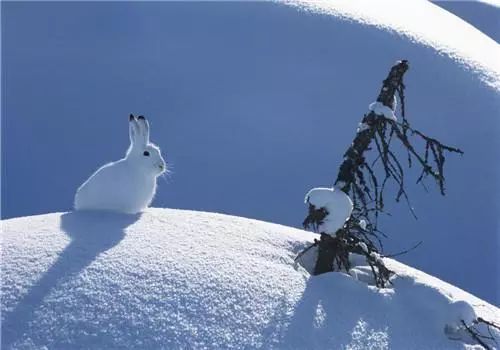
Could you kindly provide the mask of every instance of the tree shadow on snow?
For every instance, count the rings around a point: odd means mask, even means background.
[[[295,348],[312,349],[332,348],[339,349],[349,346],[360,349],[369,344],[374,349],[384,348],[388,341],[385,327],[372,319],[374,314],[384,310],[373,310],[373,305],[378,305],[376,299],[385,298],[380,293],[370,288],[365,284],[354,280],[349,276],[341,273],[333,272],[311,277],[307,281],[302,297],[295,306],[295,310],[282,339],[285,347]],[[356,304],[356,307],[350,309],[345,306]],[[334,335],[331,330],[335,330]],[[375,325],[377,329],[372,328]]]
[[[60,227],[71,240],[58,257],[55,262],[21,299],[12,311],[5,316],[2,326],[2,348],[9,348],[18,341],[25,338],[33,320],[35,312],[52,290],[60,284],[79,273],[92,263],[98,256],[117,245],[126,235],[126,228],[134,223],[140,218],[140,214],[131,215],[116,213],[84,211],[80,212],[69,212],[61,216]],[[36,342],[38,339],[30,339]]]
[[[428,339],[432,339],[433,348],[440,349],[462,348],[461,343],[449,339],[444,332],[446,324],[455,320],[450,298],[443,294],[441,290],[408,277],[396,277],[393,281],[395,289],[376,289],[356,280],[345,274],[333,272],[309,278],[302,296],[295,306],[294,311],[282,338],[283,348],[312,349],[386,349],[390,348],[399,349],[409,348],[407,342],[410,338],[414,343],[412,349],[421,349],[429,346]],[[462,342],[474,343],[469,339],[461,339]]]

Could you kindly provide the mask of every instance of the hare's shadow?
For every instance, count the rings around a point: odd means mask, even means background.
[[[140,214],[123,214],[107,212],[78,211],[66,213],[61,216],[60,227],[71,240],[52,265],[39,280],[35,282],[25,296],[23,296],[12,311],[4,315],[2,325],[2,348],[8,348],[23,337],[30,328],[37,325],[31,325],[35,311],[41,304],[43,300],[56,286],[80,272],[93,262],[99,255],[117,245],[126,235],[126,228],[134,223],[140,218]],[[31,339],[43,343],[43,339]]]

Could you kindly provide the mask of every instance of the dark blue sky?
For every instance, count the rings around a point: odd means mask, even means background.
[[[498,265],[498,165],[490,162],[500,158],[498,110],[500,98],[471,72],[431,48],[420,46],[396,35],[322,15],[305,14],[286,6],[268,3],[90,2],[86,3],[58,2],[48,3],[2,2],[2,218],[71,210],[75,190],[99,165],[122,157],[128,145],[127,117],[129,113],[145,114],[150,120],[152,140],[161,147],[173,169],[171,177],[160,183],[154,206],[222,212],[299,227],[306,213],[302,197],[311,187],[331,185],[341,160],[369,103],[373,101],[390,66],[399,58],[407,58],[412,65],[406,79],[408,115],[415,127],[465,151],[465,157],[450,156],[447,163],[448,197],[441,198],[435,190],[428,194],[409,180],[409,190],[419,221],[414,221],[403,204],[390,204],[393,215],[382,222],[391,239],[385,243],[389,253],[401,250],[422,239],[425,245],[400,259],[498,304]],[[408,176],[416,180],[418,173],[409,171]]]

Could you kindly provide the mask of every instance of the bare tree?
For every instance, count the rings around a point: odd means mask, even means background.
[[[320,232],[320,239],[315,241],[313,246],[317,246],[318,253],[314,271],[315,275],[331,271],[350,269],[349,254],[354,253],[364,255],[371,268],[377,287],[386,287],[392,273],[384,264],[383,259],[381,238],[383,234],[378,228],[378,217],[384,210],[384,196],[386,184],[391,179],[397,186],[396,202],[403,198],[408,201],[405,183],[405,172],[401,161],[393,151],[393,140],[397,140],[406,149],[408,166],[412,167],[415,162],[421,169],[421,173],[417,180],[419,184],[427,177],[435,179],[441,194],[445,194],[444,166],[446,152],[464,154],[460,149],[445,145],[413,128],[406,117],[403,77],[409,68],[408,61],[402,60],[395,64],[384,81],[376,102],[370,105],[370,111],[363,117],[352,143],[345,153],[333,188],[348,195],[353,204],[352,213],[343,226],[335,232]],[[313,203],[309,203],[309,212],[303,223],[304,228],[313,228],[316,232],[330,212],[324,207],[316,207]],[[414,144],[416,138],[423,142],[423,149],[418,151]],[[400,111],[401,122],[395,116],[396,109]],[[375,167],[378,163],[382,167],[381,175]],[[371,161],[366,158],[369,153],[375,156]]]

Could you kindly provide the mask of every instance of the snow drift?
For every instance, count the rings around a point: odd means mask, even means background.
[[[461,341],[450,340],[444,329],[452,330],[458,319],[480,316],[498,322],[499,309],[459,289],[426,274],[392,260],[387,260],[388,266],[397,272],[393,289],[378,290],[341,273],[330,273],[311,278],[304,268],[293,263],[295,255],[314,239],[314,234],[288,227],[248,219],[209,213],[152,208],[141,214],[134,215],[82,212],[58,213],[2,221],[2,348],[36,349],[41,348],[199,348],[388,349],[462,349],[468,346]]]
[[[389,252],[399,251],[422,239],[425,248],[401,257],[403,261],[454,283],[498,305],[498,278],[486,282],[484,276],[499,276],[497,247],[499,200],[499,167],[491,166],[491,160],[500,159],[498,69],[499,45],[467,23],[427,1],[376,2],[324,1],[311,13],[281,4],[260,2],[2,2],[2,38],[5,96],[2,123],[2,217],[9,218],[71,209],[74,192],[93,168],[120,157],[128,144],[125,127],[119,121],[133,111],[151,117],[152,139],[167,151],[174,175],[170,184],[161,182],[153,205],[229,213],[299,227],[306,214],[302,196],[313,186],[331,186],[341,160],[369,103],[373,100],[390,66],[398,59],[408,59],[411,67],[405,78],[407,115],[417,129],[466,151],[463,159],[448,159],[447,198],[427,194],[416,186],[408,189],[419,220],[413,222],[404,204],[387,208],[394,215],[380,226],[391,238],[384,244]],[[413,183],[420,175],[409,172],[407,180]],[[441,257],[444,246],[450,247],[446,260]],[[476,262],[481,261],[481,274],[477,273]],[[493,17],[497,8],[488,11]],[[312,7],[312,1],[301,5]]]

